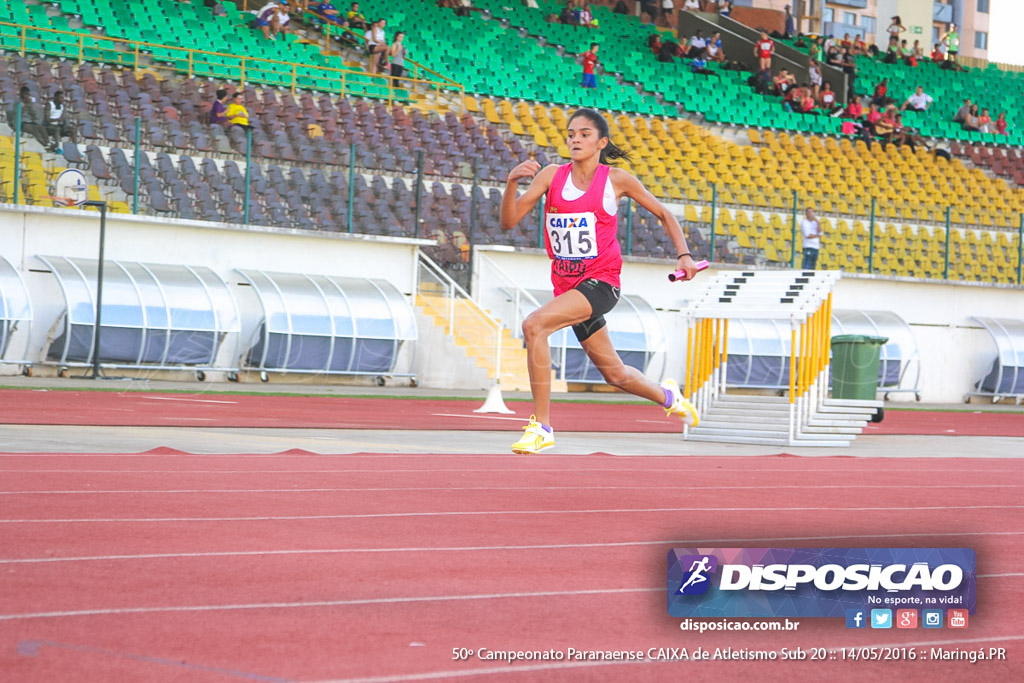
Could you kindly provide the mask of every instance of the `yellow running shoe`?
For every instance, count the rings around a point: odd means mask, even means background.
[[[699,418],[696,410],[692,403],[683,397],[680,391],[677,383],[673,380],[665,380],[660,385],[663,389],[671,393],[673,399],[672,406],[665,408],[667,416],[678,415],[687,426],[694,427],[699,423]]]
[[[524,429],[524,434],[517,442],[512,445],[512,451],[517,454],[536,454],[549,448],[553,447],[555,442],[553,432],[546,429],[537,421],[535,416],[531,415],[529,423]]]

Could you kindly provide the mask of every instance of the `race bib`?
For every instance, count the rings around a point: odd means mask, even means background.
[[[546,213],[546,228],[552,252],[556,259],[572,260],[597,258],[598,254],[598,248],[596,236],[596,215],[590,211],[582,213]]]

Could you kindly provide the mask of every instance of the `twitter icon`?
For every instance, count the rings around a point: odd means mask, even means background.
[[[892,629],[892,610],[888,609],[871,609],[871,627],[877,629]]]

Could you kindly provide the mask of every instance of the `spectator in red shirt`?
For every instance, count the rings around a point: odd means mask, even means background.
[[[759,70],[770,70],[772,56],[774,52],[774,42],[768,36],[767,32],[762,30],[760,34],[760,39],[755,43],[754,50],[755,55],[759,60]]]
[[[985,133],[991,132],[990,127],[992,120],[989,114],[989,110],[987,108],[983,108],[981,114],[978,119],[978,128],[980,132]]]
[[[1001,112],[998,116],[994,124],[995,133],[999,135],[1008,136],[1008,127],[1005,112]]]
[[[833,113],[837,107],[835,93],[832,89],[830,82],[825,82],[819,96],[819,100],[820,108],[829,114]]]
[[[874,89],[872,103],[880,107],[888,105],[892,100],[887,97],[888,83],[887,77],[883,79]]]
[[[933,49],[930,56],[931,60],[935,63],[941,63],[945,61],[945,53],[941,49],[940,43],[935,43]]]
[[[864,111],[859,97],[851,98],[846,108],[842,114],[842,118],[845,118],[859,120],[864,117]]]
[[[652,34],[648,39],[647,43],[649,48],[655,56],[659,55],[661,48],[662,42],[659,34]]]
[[[600,46],[596,43],[591,43],[589,50],[583,54],[583,62],[582,66],[583,72],[582,82],[581,86],[585,88],[596,88],[596,84],[595,68],[598,62],[597,53]]]

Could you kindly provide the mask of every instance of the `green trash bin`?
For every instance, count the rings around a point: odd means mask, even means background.
[[[842,335],[831,338],[832,358],[832,397],[842,399],[874,400],[878,389],[881,347],[888,342],[889,338],[863,335]],[[872,421],[880,422],[885,414],[880,408]]]

